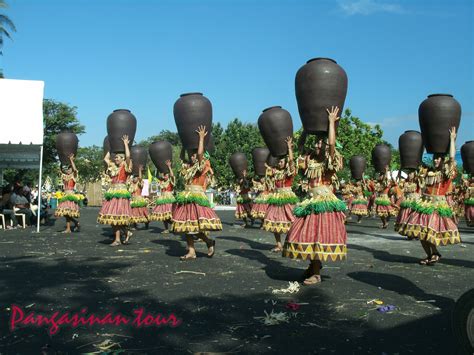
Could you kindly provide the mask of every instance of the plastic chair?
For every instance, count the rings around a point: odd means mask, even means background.
[[[17,216],[21,217],[22,223],[21,222],[22,228],[26,228],[26,215],[22,213],[19,213],[15,212],[19,209],[14,208],[15,214],[15,216]],[[13,223],[14,222],[10,221],[10,224],[13,225]]]

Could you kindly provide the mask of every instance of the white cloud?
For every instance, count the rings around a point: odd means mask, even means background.
[[[383,2],[375,0],[338,0],[339,7],[345,14],[350,16],[355,15],[368,15],[380,12],[395,13],[399,14],[407,12],[399,4],[393,3]]]

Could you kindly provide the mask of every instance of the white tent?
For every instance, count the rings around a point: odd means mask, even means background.
[[[3,180],[3,174],[2,169],[6,168],[27,169],[34,169],[39,168],[38,217],[40,216],[41,208],[42,167],[43,147],[43,104],[44,82],[39,81],[0,79],[0,120],[1,124],[0,135],[0,180]],[[40,217],[38,218],[37,227],[37,232],[39,232]]]

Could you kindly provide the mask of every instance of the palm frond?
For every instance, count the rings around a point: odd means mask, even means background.
[[[16,32],[16,28],[14,24],[11,19],[7,16],[2,14],[0,14],[0,26],[4,27],[8,27],[14,32]]]

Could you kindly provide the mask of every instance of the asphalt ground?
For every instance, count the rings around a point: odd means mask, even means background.
[[[360,225],[348,222],[348,258],[344,262],[325,262],[322,283],[314,286],[301,286],[297,292],[287,293],[290,281],[299,280],[308,262],[287,259],[271,252],[273,236],[257,227],[244,229],[235,225],[232,211],[219,211],[225,230],[211,234],[216,238],[216,253],[213,259],[206,258],[207,249],[204,243],[197,243],[198,257],[195,261],[180,261],[178,257],[185,253],[185,242],[182,236],[161,234],[162,223],[152,222],[148,230],[140,229],[135,232],[129,245],[110,248],[111,232],[109,227],[96,224],[98,208],[84,208],[81,212],[81,232],[68,235],[59,233],[64,227],[64,219],[54,220],[37,235],[32,229],[0,231],[0,273],[0,354],[73,354],[82,353],[123,354],[216,353],[367,354],[451,354],[462,353],[452,331],[453,310],[458,299],[474,287],[474,231],[461,222],[460,231],[464,243],[440,248],[442,260],[434,266],[422,266],[417,263],[424,255],[419,241],[409,241],[390,230],[380,230],[376,219],[367,219]],[[23,322],[31,312],[50,317],[56,312],[61,315],[67,312],[103,317],[108,313],[124,315],[135,321],[137,309],[143,309],[144,313],[170,320],[173,314],[181,323],[174,327],[169,325],[141,327],[132,324],[79,326],[63,324],[53,336],[50,325],[37,326],[21,324],[18,307],[24,312]],[[393,305],[392,310],[384,313],[379,307]],[[10,329],[15,315],[15,330]]]

